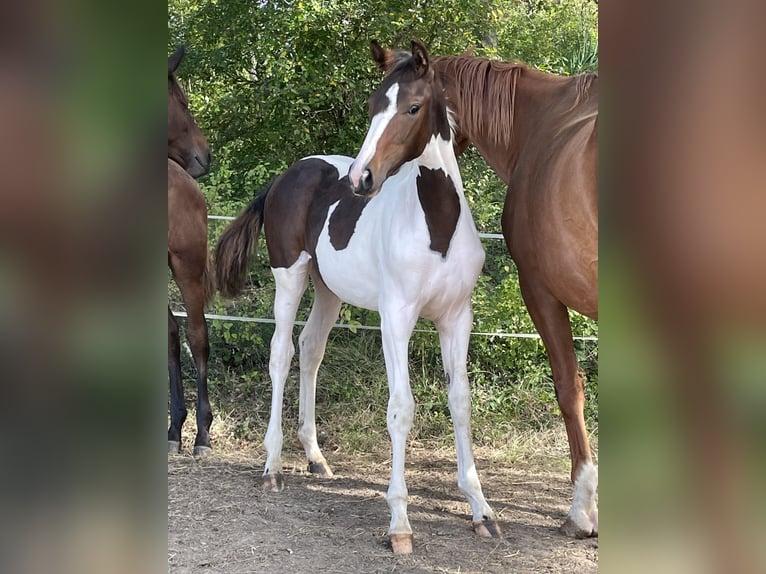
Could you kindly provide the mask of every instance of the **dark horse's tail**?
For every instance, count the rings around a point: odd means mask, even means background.
[[[239,295],[244,289],[250,256],[255,249],[264,219],[264,207],[266,196],[272,185],[271,183],[267,188],[250,203],[231,223],[222,234],[217,244],[215,254],[216,280],[219,291],[225,298],[233,298]]]

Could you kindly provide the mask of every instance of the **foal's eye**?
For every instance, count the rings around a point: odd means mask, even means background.
[[[418,113],[418,112],[421,108],[421,104],[414,104],[409,108],[408,112],[410,115],[414,115]]]

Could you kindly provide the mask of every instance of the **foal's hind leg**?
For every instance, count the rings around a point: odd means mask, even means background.
[[[545,286],[520,271],[519,278],[522,295],[535,325],[541,335],[549,356],[558,403],[564,419],[569,442],[572,465],[571,478],[574,484],[574,495],[573,504],[561,531],[568,536],[581,538],[598,535],[598,514],[596,502],[597,472],[592,460],[584,419],[584,392],[583,381],[578,369],[567,308],[550,293]]]
[[[308,269],[311,257],[304,250],[289,268],[272,268],[276,286],[274,307],[275,329],[271,342],[269,369],[272,386],[272,400],[270,418],[264,443],[267,453],[267,457],[263,477],[263,489],[280,492],[283,488],[281,453],[283,443],[282,422],[282,407],[285,383],[294,353],[294,346],[292,340],[292,330],[300,300],[308,284]]]
[[[470,305],[466,305],[458,314],[438,320],[437,327],[439,332],[442,356],[448,388],[448,401],[454,427],[457,455],[458,477],[458,486],[467,498],[471,506],[473,515],[473,526],[476,533],[485,537],[499,537],[501,532],[494,512],[485,500],[475,466],[472,449],[471,424],[471,398],[466,365],[469,340],[473,316]]]
[[[332,476],[332,472],[320,450],[317,441],[315,417],[316,383],[318,369],[323,358],[329,333],[339,314],[341,303],[340,299],[326,287],[320,278],[314,276],[315,300],[308,321],[299,338],[300,374],[300,396],[298,436],[306,452],[309,472]]]
[[[187,415],[187,411],[184,401],[184,397],[180,361],[180,341],[178,323],[168,307],[168,364],[171,401],[170,409],[171,413],[171,421],[168,433],[168,453],[175,454],[180,452],[181,444],[181,431]]]
[[[189,341],[197,372],[197,402],[196,411],[197,433],[194,445],[194,456],[206,456],[212,452],[209,431],[212,421],[212,412],[208,396],[207,373],[209,354],[209,344],[207,324],[204,315],[205,294],[201,277],[190,280],[176,276],[176,280],[182,295],[187,313],[187,337]]]

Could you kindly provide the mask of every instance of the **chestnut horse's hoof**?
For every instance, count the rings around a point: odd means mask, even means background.
[[[480,522],[473,523],[473,529],[475,533],[484,538],[500,538],[502,534],[499,524],[496,520],[490,519],[486,519]]]
[[[168,440],[168,454],[180,454],[181,450],[181,445],[179,441],[174,441]]]
[[[559,529],[561,533],[568,537],[580,539],[598,536],[598,529],[596,524],[585,516],[581,516],[582,520],[576,522],[570,514]]]
[[[264,491],[273,492],[282,492],[284,489],[284,482],[282,472],[274,474],[269,473],[263,476],[262,483]]]
[[[392,550],[395,555],[401,555],[412,554],[413,550],[413,539],[412,534],[391,534],[390,539]]]
[[[330,477],[334,476],[332,471],[325,460],[318,462],[309,462],[308,469],[310,473],[325,476]]]
[[[199,445],[194,447],[193,453],[194,457],[200,458],[204,458],[210,456],[213,451],[211,447],[202,445]]]

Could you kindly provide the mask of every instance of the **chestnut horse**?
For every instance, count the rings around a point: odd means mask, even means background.
[[[194,178],[205,174],[209,169],[211,158],[207,142],[189,111],[187,98],[173,75],[185,54],[182,46],[168,59],[168,263],[182,296],[188,317],[187,334],[197,371],[197,433],[194,449],[195,456],[207,455],[211,449],[209,434],[212,417],[207,388],[207,365],[209,353],[208,331],[204,316],[204,307],[215,292],[214,276],[210,254],[207,247],[207,209],[204,197]],[[187,415],[184,398],[180,360],[180,341],[177,321],[168,307],[168,361],[171,401],[171,421],[168,433],[168,453],[180,453],[182,427]]]
[[[435,58],[433,64],[446,88],[447,100],[457,123],[456,149],[459,154],[472,142],[508,188],[502,218],[503,235],[512,258],[517,266],[522,296],[549,355],[558,403],[566,425],[572,463],[571,478],[574,484],[574,502],[561,531],[575,537],[598,535],[598,520],[596,499],[597,471],[592,459],[584,421],[584,389],[575,354],[567,307],[597,320],[598,251],[597,164],[598,83],[596,74],[562,77],[534,70],[520,63],[494,61],[462,55]]]
[[[316,377],[330,331],[337,318],[342,301],[380,312],[383,348],[390,391],[386,421],[392,444],[392,474],[386,498],[391,512],[389,534],[394,554],[412,553],[412,531],[407,515],[407,491],[404,474],[406,442],[415,411],[408,370],[408,343],[419,316],[433,320],[439,333],[457,449],[458,485],[471,504],[474,529],[481,536],[500,536],[495,514],[484,498],[473,458],[470,425],[470,394],[466,365],[469,337],[472,325],[471,294],[483,265],[484,252],[465,198],[454,150],[450,121],[440,82],[430,65],[426,48],[414,40],[410,52],[392,52],[372,43],[373,58],[386,73],[382,83],[369,99],[370,129],[356,159],[340,156],[313,156],[296,162],[247,207],[223,233],[216,250],[217,281],[223,294],[230,297],[242,292],[249,255],[264,224],[270,262],[276,285],[274,311],[276,326],[272,340],[269,370],[273,387],[271,416],[264,444],[268,453],[263,478],[264,488],[279,492],[283,487],[281,418],[284,386],[293,354],[292,329],[298,306],[311,276],[316,297],[307,323],[299,338],[300,360],[299,438],[303,444],[311,472],[332,475],[317,442],[315,420]]]

